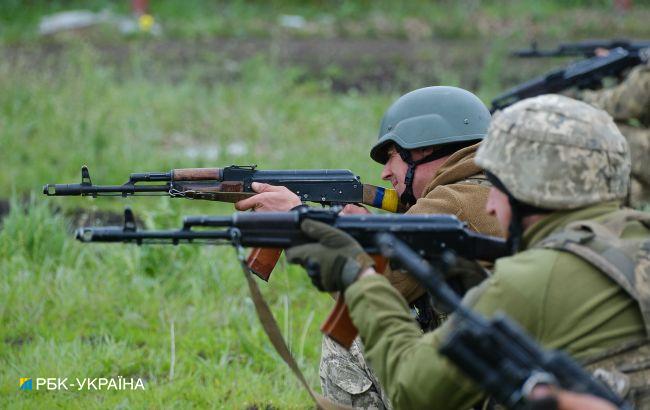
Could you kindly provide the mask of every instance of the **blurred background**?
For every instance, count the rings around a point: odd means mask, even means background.
[[[553,48],[557,43],[590,39],[650,39],[650,2],[646,0],[605,0],[311,1],[105,0],[73,1],[3,0],[0,4],[0,278],[0,394],[4,407],[129,408],[203,407],[222,408],[311,408],[310,401],[271,347],[259,325],[232,250],[226,247],[149,247],[82,245],[73,241],[71,231],[81,224],[119,223],[123,206],[130,205],[142,223],[151,228],[178,227],[182,215],[233,212],[232,205],[163,198],[50,198],[40,194],[44,183],[78,183],[81,165],[88,164],[94,183],[123,184],[131,172],[166,171],[173,168],[256,164],[262,168],[348,168],[367,182],[380,184],[379,167],[367,156],[384,109],[403,92],[429,85],[457,85],[477,93],[486,104],[504,89],[572,61],[568,59],[513,59],[508,52],[537,42],[541,48]],[[281,264],[263,290],[293,351],[313,386],[318,386],[319,328],[333,301],[316,292],[300,270]],[[142,377],[146,391],[19,392],[18,377],[118,377]]]

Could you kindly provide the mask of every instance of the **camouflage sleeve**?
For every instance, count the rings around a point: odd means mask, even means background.
[[[650,64],[645,64],[634,68],[620,84],[614,87],[594,91],[588,90],[582,92],[578,97],[584,101],[608,112],[616,121],[626,121],[632,119],[637,119],[643,124],[650,125]]]
[[[628,143],[631,156],[632,168],[632,176],[636,179],[643,181],[646,185],[650,185],[650,167],[647,162],[650,157],[650,129],[646,128],[634,127],[622,124],[618,124],[618,128],[625,137]]]

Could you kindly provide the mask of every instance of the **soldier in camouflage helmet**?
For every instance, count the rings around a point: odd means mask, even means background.
[[[625,198],[628,189],[630,169],[628,146],[609,115],[586,104],[577,104],[575,100],[557,95],[548,95],[541,98],[530,99],[519,105],[520,110],[505,110],[491,125],[490,134],[492,138],[475,160],[486,172],[488,179],[499,184],[500,191],[508,194],[513,215],[508,237],[517,252],[521,235],[523,217],[546,210],[558,210],[575,209],[610,200]],[[570,114],[564,114],[567,107]]]
[[[578,93],[578,98],[596,107],[607,111],[614,119],[621,132],[626,138],[630,147],[632,166],[632,176],[630,198],[632,206],[639,207],[650,203],[650,167],[647,162],[650,157],[650,59],[646,63],[633,68],[618,85],[600,90],[586,90]],[[645,53],[650,56],[650,49],[646,49]],[[601,53],[607,51],[602,49]]]
[[[463,303],[487,317],[500,310],[520,323],[529,333],[546,347],[563,349],[585,364],[597,376],[642,408],[650,408],[650,373],[647,359],[650,349],[650,215],[622,208],[621,203],[626,197],[630,171],[629,147],[609,115],[582,102],[558,95],[546,95],[522,101],[496,114],[475,159],[493,182],[486,207],[488,213],[495,215],[517,254],[497,261],[493,275],[465,295]],[[423,408],[466,409],[486,399],[478,388],[437,352],[437,348],[453,328],[453,317],[436,330],[422,335],[412,318],[405,302],[383,275],[376,274],[369,258],[351,237],[327,225],[307,220],[302,226],[305,233],[322,241],[319,247],[296,247],[287,251],[288,260],[298,263],[319,264],[320,285],[329,290],[342,290],[352,318],[366,347],[366,355],[396,408]]]

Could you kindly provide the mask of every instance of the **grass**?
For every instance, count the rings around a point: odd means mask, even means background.
[[[28,211],[16,205],[0,230],[0,268],[3,273],[0,285],[1,351],[0,393],[4,408],[107,408],[242,407],[256,404],[281,408],[309,407],[307,399],[272,349],[258,323],[241,274],[238,270],[232,249],[210,247],[169,247],[83,246],[72,241],[63,218],[52,214],[46,203],[41,200],[30,203]],[[318,325],[330,303],[327,296],[317,294],[300,271],[281,268],[277,269],[265,293],[299,361],[314,385],[319,345]],[[17,388],[18,377],[141,377],[146,383],[146,391],[56,392],[20,392]],[[172,322],[175,330],[175,349],[174,374],[170,373],[171,359],[170,350]]]
[[[138,247],[122,245],[82,245],[71,238],[73,219],[66,216],[74,208],[119,211],[128,203],[150,228],[177,227],[183,214],[230,214],[232,205],[164,198],[46,198],[40,193],[42,184],[78,182],[80,165],[88,164],[95,184],[124,183],[131,171],[165,171],[172,168],[256,164],[263,168],[350,168],[366,182],[379,184],[379,166],[367,158],[382,114],[400,90],[332,93],[329,81],[309,76],[306,67],[280,65],[277,57],[240,60],[228,81],[211,76],[213,65],[231,65],[221,54],[206,55],[203,62],[171,67],[153,53],[140,51],[141,39],[99,38],[131,50],[119,65],[109,64],[93,42],[74,37],[58,42],[36,37],[35,28],[41,15],[75,7],[125,12],[127,2],[8,1],[0,5],[0,50],[10,58],[0,59],[0,186],[14,197],[11,213],[1,222],[0,241],[0,394],[4,408],[310,408],[311,402],[272,348],[257,321],[232,249],[225,247]],[[220,36],[267,36],[414,37],[423,36],[470,39],[493,33],[495,38],[478,73],[478,92],[486,102],[500,90],[507,64],[502,58],[514,37],[520,44],[539,35],[555,38],[600,33],[592,23],[601,17],[612,32],[625,25],[624,35],[639,38],[649,10],[638,0],[635,14],[621,17],[610,13],[606,2],[505,2],[458,2],[278,2],[183,2],[155,1],[155,13],[164,26],[166,39],[185,39]],[[282,330],[312,386],[317,386],[321,323],[332,304],[330,298],[315,291],[301,270],[282,263],[263,288]],[[56,392],[19,392],[17,386],[19,377],[142,377],[146,391]],[[280,14],[302,14],[309,24],[301,32],[278,28]],[[438,72],[443,84],[459,84],[462,69]],[[324,69],[333,77],[345,77],[349,70],[333,65]],[[51,52],[34,59],[28,53],[42,45]],[[18,42],[21,52],[11,53]]]
[[[156,63],[148,60],[132,62],[130,76],[122,77],[100,63],[93,49],[81,44],[71,50],[66,67],[44,72],[20,65],[20,61],[0,62],[0,138],[3,142],[1,185],[17,196],[32,196],[22,207],[16,200],[0,231],[0,389],[4,407],[138,408],[183,407],[243,408],[247,407],[304,408],[311,402],[275,353],[258,323],[233,251],[222,247],[143,247],[79,244],[72,239],[70,221],[52,209],[78,207],[120,210],[127,203],[150,227],[179,226],[181,215],[232,212],[231,205],[193,201],[147,198],[114,199],[46,198],[39,191],[43,183],[77,182],[80,164],[88,163],[95,183],[123,183],[129,172],[163,170],[179,167],[258,163],[263,168],[342,167],[354,169],[368,181],[377,183],[379,167],[366,158],[381,114],[393,95],[333,94],[319,83],[296,83],[298,72],[273,68],[260,59],[244,64],[242,82],[208,86],[190,77],[176,84],[161,83],[140,74],[141,65]],[[312,386],[318,387],[317,371],[321,338],[318,328],[333,303],[329,297],[315,291],[302,270],[284,265],[277,267],[268,285],[261,284],[282,329]],[[119,377],[143,377],[148,388],[143,392],[21,392],[17,390],[18,377]],[[175,377],[170,377],[171,322],[175,330]],[[233,145],[245,154],[234,155]]]
[[[332,94],[318,83],[296,84],[297,72],[273,69],[263,60],[253,60],[243,65],[241,82],[206,86],[190,77],[178,84],[158,83],[139,74],[141,65],[157,64],[153,61],[134,61],[130,75],[119,79],[110,68],[100,66],[92,49],[81,45],[69,52],[69,66],[52,74],[9,63],[0,64],[0,111],[3,123],[0,132],[5,150],[0,184],[16,191],[37,190],[45,183],[78,182],[80,165],[88,163],[94,182],[108,184],[125,182],[129,172],[160,171],[189,166],[211,166],[253,163],[265,168],[351,168],[369,181],[377,182],[379,166],[368,161],[367,151],[373,140],[381,113],[392,97],[386,95]],[[132,201],[155,206],[166,202],[145,198]],[[113,203],[122,205],[123,200],[81,201],[85,204]],[[301,142],[309,140],[309,152],[319,152],[317,156],[305,155],[305,147]],[[182,201],[183,210],[198,204]],[[72,200],[50,201],[64,206]],[[172,209],[179,210],[176,200],[169,203]]]

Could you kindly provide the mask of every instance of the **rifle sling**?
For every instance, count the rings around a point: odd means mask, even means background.
[[[272,313],[248,267],[245,260],[240,257],[240,264],[247,281],[250,294],[255,306],[257,316],[261,323],[265,332],[272,343],[276,351],[292,371],[296,377],[312,398],[319,408],[326,410],[351,410],[350,407],[335,403],[315,392],[311,389],[291,353],[283,337],[276,321]]]

